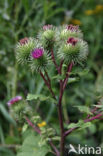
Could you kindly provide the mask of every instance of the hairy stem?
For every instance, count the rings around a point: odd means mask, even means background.
[[[63,90],[64,90],[67,84],[69,76],[73,66],[73,62],[71,63],[69,64],[71,65],[68,65],[66,76],[63,83]]]
[[[39,134],[41,134],[41,133],[40,129],[36,126],[26,117],[25,118],[26,120],[29,125]]]
[[[60,156],[63,156],[64,152],[64,140],[65,142],[64,137],[64,131],[63,118],[62,105],[63,89],[63,85],[60,84],[60,93],[58,105],[58,113],[60,128],[61,132],[61,136],[60,149]]]
[[[51,87],[51,81],[47,72],[45,68],[44,72],[45,70],[45,74],[47,78],[49,84]]]
[[[44,81],[46,85],[50,91],[54,99],[56,99],[55,95],[51,87],[51,85],[45,78],[42,72],[40,70],[40,74]]]
[[[54,53],[52,48],[51,51],[51,57],[54,64],[59,74],[59,68],[55,60],[55,58]]]
[[[51,140],[50,139],[49,143],[55,152],[55,154],[56,156],[60,156],[60,154],[58,150],[54,144],[53,144]]]
[[[61,133],[60,149],[60,156],[64,156],[64,149],[65,141],[64,130],[63,119],[62,104],[62,99],[65,87],[66,87],[69,76],[69,74],[72,68],[73,64],[72,62],[69,66],[68,64],[68,67],[66,77],[63,82],[61,79],[60,81],[60,93],[58,105],[58,114],[60,127]],[[62,68],[63,60],[62,60],[60,65],[58,73],[61,75],[62,74],[61,70]]]

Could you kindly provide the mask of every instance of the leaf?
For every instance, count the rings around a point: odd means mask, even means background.
[[[49,151],[50,153],[50,147],[46,144],[45,144],[41,146],[39,145],[40,139],[41,141],[40,135],[36,136],[36,134],[35,136],[33,132],[29,134],[24,141],[24,142],[21,148],[19,154],[18,152],[17,156],[36,156],[34,155],[39,156],[45,156]]]
[[[77,77],[73,78],[69,78],[68,80],[68,83],[71,83],[79,81],[79,78]]]
[[[77,130],[80,130],[88,127],[92,125],[91,124],[90,122],[85,123],[83,120],[79,120],[79,122],[77,123],[72,123],[68,126],[69,130],[70,128],[74,128],[78,127],[79,129]]]
[[[93,105],[98,108],[99,111],[103,111],[103,105]]]
[[[89,69],[84,69],[84,70],[80,68],[78,68],[74,69],[71,73],[72,74],[76,74],[80,76],[80,77],[83,76],[87,75],[89,73]]]
[[[14,125],[16,126],[16,123],[6,110],[2,104],[0,104],[0,110],[2,114],[3,114],[6,119]]]
[[[28,0],[22,0],[23,5],[26,12],[27,14],[29,10],[29,5],[30,7],[29,2]]]
[[[93,115],[92,114],[90,110],[89,107],[85,106],[75,106],[73,107],[77,107],[79,111],[83,113],[89,114]]]
[[[78,130],[84,129],[91,126],[93,124],[90,122],[86,122],[88,123],[83,123]]]
[[[84,124],[84,121],[80,120],[79,121],[78,123],[71,123],[68,127],[68,128],[72,128],[79,127],[83,124]]]
[[[51,140],[56,141],[60,141],[60,137],[59,136],[55,136],[51,138],[53,139]]]
[[[28,100],[35,100],[39,99],[40,101],[44,101],[48,99],[49,98],[41,94],[34,94],[36,95],[32,94],[28,94],[27,99]]]
[[[64,78],[64,76],[62,75],[55,75],[57,76],[53,76],[52,79],[63,80]]]
[[[51,100],[51,101],[55,102],[57,101],[52,98],[51,97],[40,94],[28,94],[27,99],[27,100],[31,101],[29,100],[38,100],[39,99],[41,101]]]

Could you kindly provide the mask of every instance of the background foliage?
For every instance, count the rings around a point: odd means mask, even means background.
[[[78,110],[75,106],[80,105],[91,106],[97,103],[99,97],[103,97],[103,19],[102,21],[103,13],[103,0],[71,0],[33,0],[0,0],[0,156],[15,156],[17,150],[9,145],[17,145],[16,147],[17,149],[19,144],[21,144],[23,137],[21,140],[21,127],[17,127],[15,122],[12,118],[8,110],[6,103],[12,97],[19,94],[26,98],[27,93],[38,94],[44,92],[47,96],[48,90],[44,89],[44,84],[39,75],[34,75],[29,71],[27,67],[18,66],[16,62],[14,48],[17,41],[22,38],[26,36],[35,37],[39,29],[45,24],[53,24],[57,26],[63,24],[67,24],[71,23],[76,24],[80,26],[84,33],[85,40],[87,40],[89,44],[89,51],[88,68],[82,72],[78,71],[79,75],[79,79],[75,81],[76,80],[71,79],[66,90],[63,100],[63,110],[65,113],[65,119],[66,123],[69,120],[75,122],[83,116]],[[95,122],[87,129],[85,129],[76,133],[72,133],[67,139],[67,145],[70,143],[75,144],[75,145],[79,143],[83,145],[87,144],[89,146],[103,146],[103,126],[102,121]],[[57,130],[59,129],[58,124],[56,109],[55,104],[51,103],[43,101],[43,102],[34,101],[30,103],[34,106],[33,107],[34,111],[39,113],[48,124],[50,124]],[[58,92],[58,84],[54,89],[57,94]],[[49,72],[54,73],[54,67],[52,67]],[[53,80],[53,85],[57,80],[55,77]]]

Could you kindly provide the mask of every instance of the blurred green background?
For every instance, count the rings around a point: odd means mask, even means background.
[[[64,24],[73,24],[79,25],[83,32],[85,40],[89,43],[89,57],[87,62],[88,66],[89,72],[85,71],[79,75],[81,76],[79,81],[69,84],[66,90],[63,100],[63,109],[65,116],[65,120],[69,120],[75,122],[82,117],[85,117],[73,106],[78,105],[84,105],[92,107],[92,105],[97,103],[99,97],[103,97],[103,0],[51,0],[0,0],[0,156],[15,156],[16,154],[15,145],[19,145],[22,141],[21,136],[21,127],[15,127],[15,123],[14,121],[8,112],[7,104],[6,104],[9,99],[17,95],[22,95],[25,99],[28,92],[33,94],[42,92],[47,93],[48,90],[44,90],[44,84],[39,75],[32,75],[28,68],[22,66],[18,66],[16,62],[14,49],[17,41],[24,37],[28,37],[30,36],[35,37],[39,29],[45,24],[52,24],[58,26]],[[96,146],[103,146],[103,124],[102,120],[95,123],[89,128],[72,134],[67,138],[67,144],[71,143],[76,144],[80,143],[81,144],[95,147]],[[38,112],[47,122],[52,123],[54,127],[58,129],[57,124],[58,123],[56,109],[54,104],[45,103],[45,107],[40,103],[35,103],[35,112]],[[58,95],[58,84],[55,89]],[[54,73],[54,68],[52,68],[50,72]]]

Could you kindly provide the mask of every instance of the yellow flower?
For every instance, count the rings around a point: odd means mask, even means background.
[[[71,23],[75,25],[81,25],[82,24],[80,20],[76,19],[71,19],[70,22]]]
[[[86,10],[85,13],[87,15],[93,15],[94,14],[94,10]]]
[[[46,126],[46,122],[44,121],[41,123],[36,124],[39,126],[37,127],[42,127]]]
[[[94,11],[96,12],[94,13],[98,13],[102,11],[103,11],[103,5],[96,5],[96,7]]]

